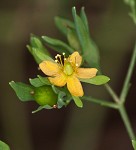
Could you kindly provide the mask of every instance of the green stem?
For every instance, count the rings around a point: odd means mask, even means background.
[[[124,103],[126,99],[127,94],[130,86],[130,80],[135,66],[136,58],[136,43],[134,49],[132,56],[128,71],[128,72],[125,79],[123,87],[121,92],[120,99],[122,103]]]
[[[81,99],[85,100],[98,104],[102,106],[110,107],[111,108],[118,109],[118,105],[112,102],[109,102],[101,99],[97,99],[89,96],[83,96]]]
[[[105,86],[107,90],[113,99],[116,103],[120,103],[120,101],[117,95],[114,91],[109,85],[110,84],[105,84]]]
[[[131,140],[135,140],[135,137],[132,127],[130,123],[130,121],[125,108],[123,104],[121,105],[120,105],[119,109],[118,109],[120,113],[122,119],[127,130],[129,136]]]

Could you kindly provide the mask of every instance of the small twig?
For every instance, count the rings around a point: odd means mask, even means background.
[[[106,101],[101,99],[97,99],[90,96],[83,96],[81,99],[85,100],[98,104],[102,106],[110,107],[111,108],[118,109],[119,106],[116,104],[115,103]]]
[[[129,136],[131,140],[135,140],[135,136],[133,130],[128,116],[125,108],[123,104],[122,104],[118,110],[119,110],[121,117],[127,130]]]
[[[109,85],[110,84],[105,84],[105,86],[107,90],[113,99],[116,103],[120,103],[119,97],[117,95]]]
[[[123,87],[121,92],[120,99],[122,103],[124,103],[126,99],[126,95],[127,96],[130,85],[130,80],[135,66],[136,60],[136,43],[134,49],[132,56],[129,67],[128,72],[125,79]]]

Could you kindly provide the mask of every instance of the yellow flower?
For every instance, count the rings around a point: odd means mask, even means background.
[[[79,68],[81,64],[82,60],[82,58],[79,54],[78,52],[75,52],[67,58],[65,58],[65,54],[63,52],[63,56],[57,54],[57,56],[55,56],[56,60],[54,62],[50,61],[44,61],[39,64],[39,66],[43,73],[44,73],[48,76],[49,81],[53,84],[60,87],[64,86],[66,83],[68,89],[71,94],[71,95],[76,96],[83,96],[84,94],[82,86],[79,80],[80,78],[84,79],[88,79],[93,77],[97,75],[96,74],[98,70],[95,68]]]

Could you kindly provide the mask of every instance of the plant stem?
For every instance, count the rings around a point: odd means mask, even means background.
[[[102,106],[110,107],[111,108],[118,109],[118,104],[116,104],[113,102],[109,102],[101,99],[97,99],[90,96],[83,96],[81,99],[92,102],[98,104]]]
[[[134,49],[132,56],[128,71],[128,72],[125,79],[123,87],[121,92],[120,99],[122,103],[124,103],[126,99],[127,94],[130,86],[130,80],[135,66],[136,60],[136,43]]]
[[[124,124],[126,128],[128,134],[130,138],[130,140],[135,140],[135,135],[130,122],[128,115],[124,106],[124,104],[121,100],[121,98],[118,98],[116,94],[115,92],[114,94],[114,92],[110,86],[109,85],[105,87],[109,87],[107,89],[110,94],[117,105],[119,107],[117,108],[120,114]],[[124,95],[127,95],[128,91],[128,86],[126,90],[124,90]],[[125,103],[125,98],[124,101]]]
[[[127,130],[129,136],[131,140],[135,140],[135,136],[131,125],[130,122],[130,121],[127,114],[126,110],[124,106],[124,104],[123,104],[121,105],[120,105],[119,109],[118,109],[122,119]]]
[[[107,90],[113,99],[116,103],[120,103],[120,101],[117,95],[114,91],[109,85],[110,84],[105,84],[105,86]]]

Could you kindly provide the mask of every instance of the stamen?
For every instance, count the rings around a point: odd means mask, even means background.
[[[34,95],[34,91],[30,91],[30,94],[33,95]]]
[[[56,109],[57,107],[57,105],[53,105],[53,108]]]
[[[79,66],[76,62],[76,67],[78,67]]]
[[[65,56],[65,55],[64,51],[62,54]]]
[[[55,60],[56,64],[58,61],[59,60]]]
[[[59,57],[60,63],[62,65],[63,65],[62,58],[61,60],[61,55],[57,56]]]

